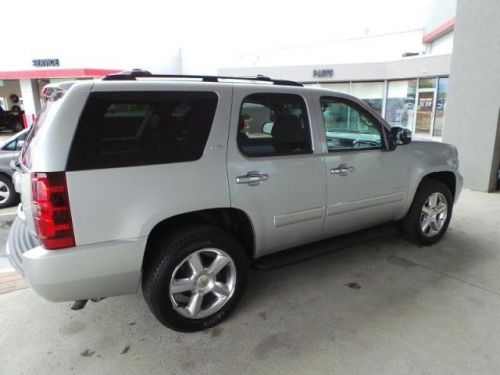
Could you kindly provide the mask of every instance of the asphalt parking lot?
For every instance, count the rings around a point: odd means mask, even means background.
[[[106,299],[98,303],[90,303],[83,311],[70,311],[70,303],[53,304],[42,299],[27,289],[0,295],[0,374],[7,374],[255,374],[497,374],[500,367],[500,237],[500,194],[488,194],[464,191],[448,233],[442,241],[433,247],[419,248],[396,236],[385,237],[345,249],[299,264],[271,271],[252,272],[247,296],[233,316],[221,325],[200,333],[182,334],[166,329],[155,320],[139,294]]]

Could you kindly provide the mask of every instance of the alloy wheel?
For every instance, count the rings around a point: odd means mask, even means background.
[[[7,184],[2,181],[0,181],[0,204],[6,202],[9,198],[11,193],[9,188]]]
[[[439,192],[433,192],[426,200],[422,208],[420,219],[420,224],[422,232],[425,236],[432,237],[440,233],[443,228],[447,218],[448,212],[448,204],[444,195]]]
[[[169,289],[169,293],[170,299],[175,310],[181,315],[187,318],[194,319],[202,319],[215,313],[221,309],[229,300],[234,292],[236,283],[236,270],[235,263],[229,255],[220,249],[212,248],[204,248],[193,253],[187,257],[177,266],[172,274]]]

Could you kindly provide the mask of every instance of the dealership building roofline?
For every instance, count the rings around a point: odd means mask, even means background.
[[[246,76],[251,76],[261,74],[278,79],[288,79],[306,83],[361,81],[388,80],[449,75],[451,60],[451,54],[418,56],[389,61],[360,63],[340,64],[303,65],[299,66],[262,66],[231,68],[222,68],[217,71],[220,75]],[[319,76],[314,72],[320,70],[330,70],[332,75]]]

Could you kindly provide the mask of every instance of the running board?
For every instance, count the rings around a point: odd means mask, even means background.
[[[252,264],[253,268],[260,270],[267,270],[287,266],[330,253],[331,252],[379,238],[396,234],[398,231],[398,227],[396,223],[391,223],[378,226],[348,234],[335,237],[309,244],[285,250],[258,258]]]

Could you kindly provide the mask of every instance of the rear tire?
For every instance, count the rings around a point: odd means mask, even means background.
[[[440,240],[447,230],[452,215],[453,203],[453,198],[449,188],[441,181],[429,178],[423,180],[418,188],[411,206],[406,216],[402,222],[401,227],[406,237],[411,241],[418,244],[427,246],[435,243]]]
[[[6,175],[0,174],[0,208],[4,208],[9,207],[16,205],[19,201],[19,194],[15,191],[13,183],[11,177]]]
[[[205,329],[218,324],[231,314],[242,297],[246,288],[248,268],[247,261],[243,248],[230,234],[211,226],[201,225],[180,228],[153,246],[153,255],[144,266],[142,287],[145,299],[152,312],[161,323],[170,328],[182,332],[190,332]]]

